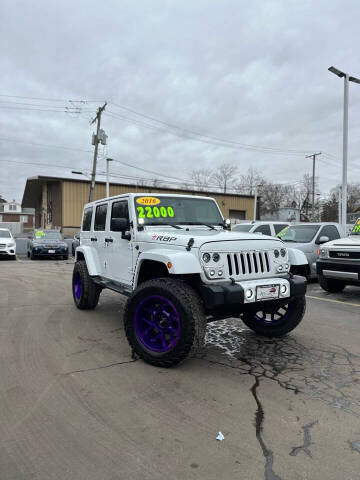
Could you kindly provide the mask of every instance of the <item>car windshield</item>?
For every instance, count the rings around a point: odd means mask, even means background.
[[[55,231],[37,230],[34,234],[35,239],[54,240],[62,240],[62,237],[60,233]]]
[[[5,230],[0,230],[0,238],[11,238],[10,232]]]
[[[210,225],[223,225],[223,219],[218,208],[216,203],[210,199],[164,196],[153,196],[139,196],[134,199],[138,223],[141,218],[145,225],[167,225],[171,224],[178,225],[199,225],[203,224]]]
[[[282,241],[287,242],[309,243],[314,237],[318,231],[321,225],[303,225],[295,225],[284,228],[281,232],[278,233],[277,237],[282,239]]]
[[[234,231],[245,232],[249,232],[250,230],[253,226],[252,224],[238,224],[240,225],[235,225],[233,228]]]
[[[359,235],[360,237],[360,218],[358,218],[352,229],[351,234],[352,235]]]

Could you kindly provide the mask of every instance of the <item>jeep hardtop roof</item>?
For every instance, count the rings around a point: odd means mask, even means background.
[[[145,196],[168,197],[195,198],[213,200],[211,201],[217,202],[213,197],[196,195],[182,194],[165,193],[147,192],[139,192],[135,193],[133,192],[129,192],[131,193],[117,195],[96,200],[92,202],[85,204],[84,207],[85,208],[89,206],[94,205],[119,198],[133,198],[138,196],[142,196],[147,197]]]

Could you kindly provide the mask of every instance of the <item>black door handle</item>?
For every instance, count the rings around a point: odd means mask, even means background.
[[[113,241],[113,238],[105,238],[105,242],[110,243],[114,242]]]
[[[90,239],[92,242],[97,241],[97,238],[95,237],[91,237],[91,239]]]

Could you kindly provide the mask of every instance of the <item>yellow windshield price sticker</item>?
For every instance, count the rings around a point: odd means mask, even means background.
[[[289,227],[288,226],[286,227],[280,231],[277,235],[277,237],[281,238],[281,237],[285,235]]]
[[[151,206],[156,205],[157,205],[160,203],[160,199],[155,197],[140,197],[136,199],[136,202],[141,205]]]
[[[352,233],[359,233],[360,231],[360,217],[355,224],[352,230]]]
[[[45,235],[45,233],[41,230],[37,231],[36,231],[35,235],[37,238],[44,237]]]

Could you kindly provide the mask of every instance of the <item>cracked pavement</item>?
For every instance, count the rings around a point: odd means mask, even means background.
[[[360,479],[360,289],[348,288],[341,294],[328,296],[315,284],[310,284],[307,312],[304,320],[292,334],[282,339],[266,339],[257,337],[236,319],[208,324],[206,349],[203,354],[189,359],[179,367],[169,370],[152,367],[132,357],[122,328],[122,314],[125,298],[110,291],[102,292],[99,306],[93,311],[78,311],[73,305],[71,293],[72,262],[46,261],[0,262],[0,346],[1,364],[0,389],[0,480],[97,479],[254,479],[277,480],[306,479]],[[223,442],[215,441],[219,430],[226,436]]]

